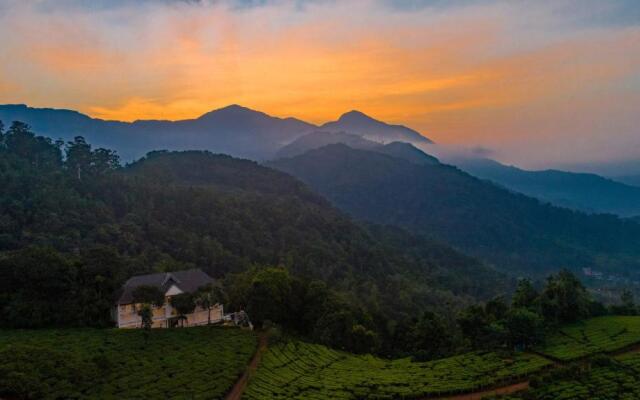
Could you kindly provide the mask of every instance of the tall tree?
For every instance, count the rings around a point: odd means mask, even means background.
[[[92,168],[92,172],[97,175],[102,175],[106,173],[120,168],[120,161],[119,157],[115,151],[102,148],[98,148],[92,152],[91,156]]]
[[[61,164],[62,156],[59,148],[54,145],[51,139],[36,135],[31,131],[31,127],[27,124],[18,121],[14,121],[4,136],[4,145],[9,152],[23,159],[28,161],[37,168],[56,168]]]
[[[184,320],[186,320],[186,315],[191,313],[195,310],[196,304],[194,300],[194,296],[190,293],[180,293],[182,294],[175,295],[170,298],[171,305],[177,312],[182,326],[184,326]]]
[[[575,275],[565,269],[554,275],[550,275],[546,285],[540,297],[541,309],[543,315],[547,321],[555,323],[562,323],[573,322],[589,315],[589,306],[590,298],[585,288]]]
[[[447,354],[453,350],[453,336],[451,330],[446,324],[444,319],[440,316],[432,312],[425,312],[412,328],[410,332],[409,340],[413,346],[412,351],[419,355],[418,360],[423,361],[441,356]]]
[[[147,344],[149,335],[153,324],[153,312],[151,306],[148,304],[144,304],[138,309],[138,314],[141,318],[141,326],[144,332],[145,344]]]
[[[210,284],[201,288],[196,292],[195,296],[195,300],[196,304],[208,311],[208,324],[211,324],[211,309],[217,305],[221,305],[225,304],[228,300],[226,295],[222,287],[214,284]]]
[[[527,279],[520,279],[518,283],[517,287],[512,299],[512,307],[517,308],[524,308],[531,309],[535,308],[536,304],[539,294],[532,284],[531,280]]]
[[[267,268],[257,273],[252,282],[247,308],[250,319],[260,327],[265,320],[270,320],[277,323],[281,323],[288,318],[287,312],[289,296],[291,292],[291,278],[286,270],[282,268]]]
[[[539,314],[533,312],[526,308],[515,308],[510,311],[506,319],[505,324],[508,334],[509,344],[514,347],[521,347],[525,348],[540,342],[544,335],[544,322],[542,318]]]
[[[67,143],[66,150],[66,163],[68,168],[75,176],[78,181],[82,181],[83,175],[89,172],[92,162],[92,154],[91,147],[82,136],[76,136],[74,140]]]

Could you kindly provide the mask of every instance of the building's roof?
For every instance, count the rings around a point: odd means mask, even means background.
[[[208,275],[199,269],[192,269],[180,271],[142,275],[132,277],[126,281],[118,298],[117,304],[129,304],[133,302],[133,291],[140,286],[155,286],[165,293],[173,285],[177,286],[182,292],[194,292],[201,287],[214,282],[213,278]]]

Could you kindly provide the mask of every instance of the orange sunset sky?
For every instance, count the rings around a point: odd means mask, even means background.
[[[439,143],[491,149],[502,160],[533,167],[569,162],[640,158],[640,14],[636,0],[475,1],[471,0],[432,1],[162,1],[0,0],[0,103],[23,103],[38,107],[71,108],[98,118],[123,120],[192,118],[233,102],[277,116],[293,116],[316,123],[334,119],[347,110],[358,109],[378,119],[408,125]]]

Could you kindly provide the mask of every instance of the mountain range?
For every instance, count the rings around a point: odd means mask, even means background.
[[[28,123],[37,133],[56,139],[70,140],[77,136],[83,136],[94,145],[116,150],[124,160],[131,161],[141,157],[151,150],[183,150],[194,149],[207,150],[253,160],[264,160],[272,158],[281,147],[310,132],[318,130],[333,132],[347,131],[375,141],[388,142],[399,140],[410,142],[430,143],[431,141],[412,129],[399,125],[391,125],[374,119],[360,112],[352,111],[344,114],[337,120],[318,126],[293,118],[278,118],[238,105],[232,105],[209,112],[195,119],[174,121],[158,120],[140,120],[132,122],[108,121],[93,118],[75,111],[44,108],[32,108],[25,105],[0,105],[0,120],[7,124],[16,120]]]
[[[373,151],[354,149],[342,144],[332,144],[294,157],[282,159],[266,164],[297,177],[345,211],[359,219],[385,224],[397,225],[415,232],[439,238],[470,254],[481,258],[512,274],[542,275],[565,266],[577,270],[587,267],[614,273],[638,276],[640,269],[640,225],[609,215],[592,215],[554,206],[503,188],[488,181],[476,178],[455,167],[443,164],[420,164]]]
[[[640,215],[640,187],[632,186],[593,174],[568,172],[555,170],[529,171],[512,166],[508,166],[487,158],[462,158],[455,160],[447,160],[470,174],[480,178],[492,181],[511,190],[560,206],[592,213],[610,213],[625,217]]]
[[[386,124],[355,111],[348,112],[335,121],[319,126],[292,118],[278,118],[235,105],[212,111],[194,120],[118,122],[95,119],[73,111],[30,108],[24,105],[0,106],[0,119],[7,123],[13,120],[22,120],[49,137],[67,140],[81,134],[96,146],[114,148],[129,162],[150,150],[203,149],[263,161],[268,165],[297,177],[340,208],[359,219],[396,226],[446,242],[471,255],[476,256],[514,274],[542,275],[562,267],[577,269],[588,267],[628,275],[640,270],[640,227],[630,219],[625,221],[611,215],[590,215],[545,203],[592,212],[611,212],[626,216],[639,215],[634,211],[637,189],[593,175],[546,171],[539,173],[521,170],[485,160],[479,165],[459,164],[481,180],[455,167],[444,164],[407,142],[430,144],[430,140],[406,127]],[[517,192],[540,198],[542,202]]]

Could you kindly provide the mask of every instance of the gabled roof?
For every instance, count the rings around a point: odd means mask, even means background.
[[[194,292],[201,287],[214,282],[213,278],[208,275],[199,269],[187,270],[134,276],[127,280],[123,286],[121,294],[118,299],[117,304],[130,304],[133,300],[133,291],[140,286],[153,286],[158,287],[164,294],[173,284],[183,292]]]

